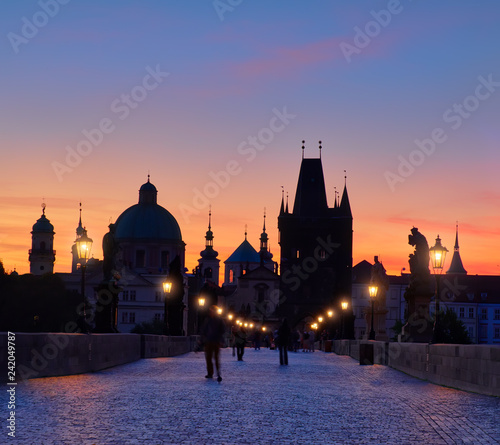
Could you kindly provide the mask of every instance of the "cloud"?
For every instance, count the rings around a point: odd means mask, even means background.
[[[339,60],[344,61],[344,57],[339,49],[339,45],[344,39],[337,37],[331,38],[298,46],[284,46],[276,47],[272,49],[264,50],[262,56],[253,58],[245,61],[232,64],[229,68],[235,76],[246,78],[250,77],[269,76],[277,78],[290,78],[291,76],[300,75],[304,70],[318,65],[325,62],[331,62]]]

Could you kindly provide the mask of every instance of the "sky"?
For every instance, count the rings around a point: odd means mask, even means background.
[[[250,243],[258,250],[264,210],[273,258],[279,259],[277,219],[283,189],[293,204],[304,140],[306,157],[319,157],[319,140],[329,205],[333,207],[335,190],[342,192],[346,180],[353,216],[353,264],[378,256],[389,273],[399,274],[408,264],[410,229],[417,226],[432,246],[437,235],[452,253],[458,220],[461,258],[469,274],[500,274],[500,183],[498,174],[500,130],[498,121],[500,102],[500,4],[495,0],[426,2],[414,0],[351,1],[243,0],[190,1],[4,0],[0,17],[0,78],[2,89],[0,112],[0,257],[7,271],[29,272],[28,254],[32,228],[46,203],[46,214],[55,228],[56,272],[71,271],[71,253],[81,202],[83,223],[94,242],[93,256],[102,259],[102,236],[125,209],[137,203],[139,188],[149,177],[158,190],[158,203],[170,211],[179,223],[186,248],[186,268],[194,269],[202,249],[211,205],[214,246],[223,262],[243,240],[246,226]]]

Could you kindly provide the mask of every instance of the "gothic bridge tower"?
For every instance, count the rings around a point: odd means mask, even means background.
[[[321,156],[321,141],[319,158],[304,158],[303,150],[302,159],[292,213],[288,209],[288,197],[285,205],[283,192],[280,213],[278,218],[279,242],[281,249],[281,259],[280,270],[282,298],[280,313],[290,318],[289,322],[296,323],[308,316],[314,316],[330,308],[341,314],[340,301],[346,300],[350,303],[352,284],[352,267],[353,219],[345,182],[340,203],[335,195],[333,208],[328,206]]]

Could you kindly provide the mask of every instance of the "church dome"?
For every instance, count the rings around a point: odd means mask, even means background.
[[[44,211],[42,215],[33,226],[32,228],[33,232],[38,233],[53,233],[54,231],[54,227],[46,217]]]
[[[180,228],[176,220],[171,213],[157,203],[156,199],[157,195],[157,190],[155,186],[149,182],[149,177],[148,182],[142,185],[139,191],[139,203],[128,208],[117,219],[115,225],[115,235],[116,239],[155,240],[177,240],[182,241]]]

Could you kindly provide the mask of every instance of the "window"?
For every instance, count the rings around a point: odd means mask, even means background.
[[[474,318],[474,309],[473,307],[469,307],[468,312],[468,317],[470,318]]]
[[[230,269],[229,274],[229,283],[233,283],[234,281],[234,273],[233,269]]]
[[[161,254],[161,263],[160,267],[165,270],[168,269],[169,263],[169,252],[167,251],[162,251]]]
[[[474,336],[474,328],[472,327],[468,327],[468,333],[470,338],[472,339]]]
[[[129,291],[123,291],[123,293],[122,300],[124,301],[128,301],[129,299]]]
[[[465,309],[464,307],[460,307],[459,310],[459,318],[464,318],[465,316]]]
[[[300,257],[300,252],[297,248],[296,253],[296,258],[299,259]]]
[[[135,312],[131,312],[129,315],[129,323],[135,323]]]
[[[136,267],[140,268],[145,267],[145,251],[143,250],[137,250],[136,253],[136,259],[135,264],[136,262]]]
[[[494,329],[494,339],[500,339],[500,326],[495,326]]]
[[[40,244],[40,249],[41,251],[45,251],[46,249],[46,244],[43,240]]]
[[[494,314],[494,320],[500,320],[500,309],[495,309]]]
[[[128,323],[128,312],[122,312],[122,323]]]
[[[212,278],[213,274],[212,268],[210,267],[209,267],[205,269],[204,273],[204,277],[207,278]]]
[[[157,322],[161,321],[162,319],[162,314],[160,313],[155,313],[154,316],[154,321]]]
[[[163,299],[162,294],[164,293],[160,291],[156,291],[155,294],[155,301],[157,302],[161,302]]]
[[[487,325],[480,325],[479,330],[480,338],[487,338]]]
[[[136,292],[135,290],[131,290],[130,293],[130,301],[136,301]]]
[[[487,310],[486,308],[482,308],[481,311],[480,319],[482,320],[486,320],[488,319],[487,314]]]

